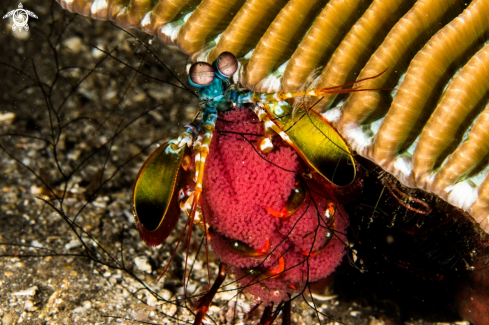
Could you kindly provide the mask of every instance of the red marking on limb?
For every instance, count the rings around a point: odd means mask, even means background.
[[[280,257],[278,261],[278,265],[277,267],[273,269],[269,269],[268,274],[271,275],[271,278],[275,278],[276,277],[285,270],[285,262],[283,257]]]
[[[269,239],[266,239],[266,241],[263,247],[257,250],[257,253],[260,255],[264,255],[268,250],[270,246],[270,242]]]
[[[300,253],[305,256],[309,256],[311,257],[315,256],[321,252],[321,250],[319,250],[311,252],[303,251]]]
[[[327,206],[328,204],[328,209],[333,211],[334,214],[335,204],[335,203],[331,201],[331,202],[328,203]]]
[[[265,207],[265,210],[271,215],[277,218],[282,218],[287,217],[289,216],[287,211],[286,207],[283,208],[279,211],[277,211],[269,207]]]

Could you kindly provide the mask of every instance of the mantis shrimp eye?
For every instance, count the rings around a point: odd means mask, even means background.
[[[299,180],[300,181],[296,181],[294,188],[293,188],[289,197],[286,203],[286,207],[287,213],[289,216],[291,215],[299,209],[304,201],[306,196],[306,191],[303,183]]]
[[[224,241],[228,247],[234,251],[235,252],[246,256],[250,256],[255,257],[264,255],[267,251],[269,247],[269,242],[267,239],[265,246],[260,249],[256,250],[251,247],[245,243],[238,240],[234,240],[224,237],[223,236]]]
[[[306,197],[306,191],[304,185],[301,180],[296,181],[288,199],[285,204],[285,206],[282,210],[278,211],[273,210],[269,207],[265,207],[268,213],[275,217],[280,218],[289,217],[299,209],[303,203]]]
[[[238,65],[238,61],[236,57],[232,53],[228,52],[224,52],[219,55],[219,56],[215,61],[213,64],[219,77],[227,79],[227,78],[231,76],[237,71]]]
[[[212,83],[215,77],[215,73],[213,67],[209,64],[205,62],[196,62],[190,67],[189,72],[189,82],[193,87],[200,88],[204,87]]]

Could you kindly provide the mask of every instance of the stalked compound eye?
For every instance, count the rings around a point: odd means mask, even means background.
[[[269,248],[269,240],[267,239],[264,246],[262,248],[258,249],[254,249],[247,244],[238,240],[230,239],[223,236],[222,237],[223,239],[226,244],[230,249],[239,254],[247,256],[255,257],[264,255],[268,250]]]
[[[305,199],[306,195],[306,190],[304,185],[302,181],[301,180],[297,180],[285,205],[286,211],[289,216],[296,212],[302,205]]]
[[[275,266],[274,267],[265,269],[261,267],[254,268],[248,269],[242,269],[243,272],[248,275],[258,280],[264,281],[262,280],[264,280],[278,277],[285,269],[285,262],[284,257],[280,256]]]
[[[283,208],[279,211],[274,210],[269,207],[265,207],[266,211],[273,216],[279,218],[283,218],[288,217],[295,213],[302,205],[306,197],[306,192],[304,184],[301,180],[297,180],[295,183],[290,195]]]
[[[219,57],[214,61],[213,65],[215,69],[217,75],[221,78],[227,79],[227,78],[231,76],[237,71],[238,67],[238,61],[236,57],[232,53],[228,52],[224,52],[219,55]]]
[[[190,67],[189,72],[189,82],[193,87],[200,88],[204,87],[212,83],[215,77],[215,73],[213,67],[209,63],[203,62],[196,62]]]

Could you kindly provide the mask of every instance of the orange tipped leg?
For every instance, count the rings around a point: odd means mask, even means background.
[[[195,309],[197,313],[196,314],[194,322],[194,325],[198,325],[202,324],[202,321],[205,316],[214,297],[220,287],[224,281],[226,277],[227,266],[225,263],[221,263],[219,268],[219,272],[217,277],[214,283],[209,291],[197,301]]]

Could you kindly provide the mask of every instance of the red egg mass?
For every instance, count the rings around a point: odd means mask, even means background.
[[[267,154],[258,151],[257,145],[263,136],[263,126],[250,109],[240,109],[220,113],[208,158],[206,162],[202,200],[202,210],[206,221],[210,226],[211,246],[216,255],[230,267],[244,291],[253,294],[256,299],[268,304],[272,302],[277,303],[288,299],[288,295],[302,290],[307,282],[314,282],[331,274],[340,263],[345,253],[346,241],[345,231],[348,224],[347,215],[333,194],[333,186],[318,185],[313,179],[302,176],[307,168],[297,153],[277,136],[273,140],[275,149]]]

